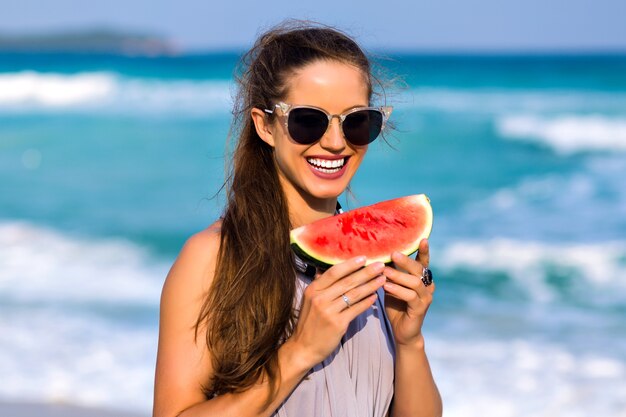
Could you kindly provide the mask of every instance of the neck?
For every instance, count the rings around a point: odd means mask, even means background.
[[[304,192],[290,187],[289,188],[283,187],[288,202],[290,222],[293,228],[308,224],[321,219],[334,215],[336,209],[337,197],[323,198],[315,198]]]

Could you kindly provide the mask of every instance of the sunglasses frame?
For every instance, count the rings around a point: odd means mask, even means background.
[[[382,115],[382,123],[379,135],[381,134],[390,115],[391,115],[393,108],[392,106],[369,107],[356,107],[340,114],[331,114],[319,107],[307,105],[293,105],[282,102],[280,102],[274,105],[274,109],[279,108],[285,118],[284,125],[290,137],[288,123],[290,111],[302,108],[317,110],[326,115],[328,119],[328,123],[325,131],[316,141],[309,143],[302,143],[292,137],[294,141],[300,144],[312,144],[322,139],[322,138],[327,132],[331,125],[332,119],[336,117],[338,118],[343,138],[348,142],[356,146],[365,146],[368,144],[362,145],[357,145],[350,141],[345,135],[343,128],[343,123],[349,115],[359,111],[368,110],[379,111]],[[264,112],[270,114],[274,114],[276,110],[264,109]]]

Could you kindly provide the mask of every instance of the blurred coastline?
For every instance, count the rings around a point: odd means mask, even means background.
[[[21,35],[0,33],[0,53],[63,53],[86,54],[107,54],[137,56],[150,56],[175,55],[179,53],[179,48],[171,41],[161,36],[150,34],[122,32],[118,30],[103,28],[90,28],[92,29],[81,30],[46,32],[35,34],[30,33]]]

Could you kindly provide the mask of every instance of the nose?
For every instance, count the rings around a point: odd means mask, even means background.
[[[336,116],[331,119],[330,124],[327,130],[320,140],[320,146],[325,149],[332,152],[340,152],[345,148],[346,144],[341,127],[339,117]]]

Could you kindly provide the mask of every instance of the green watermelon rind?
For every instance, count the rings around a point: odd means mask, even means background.
[[[428,216],[427,226],[415,240],[404,248],[393,249],[406,255],[410,255],[417,252],[421,240],[429,237],[432,230],[433,216],[432,208],[430,204],[430,199],[424,194],[419,194],[400,198],[399,199],[413,198],[419,200],[419,204],[427,208],[426,212]],[[318,257],[303,248],[301,243],[298,241],[297,234],[291,234],[291,246],[293,251],[300,259],[321,269],[327,269],[336,264],[347,260],[351,258],[338,258],[330,260],[322,259],[322,256]],[[366,265],[377,262],[382,262],[386,264],[391,264],[391,252],[387,255],[375,258],[367,258]]]
[[[311,256],[306,252],[302,249],[300,247],[297,243],[291,243],[291,247],[294,253],[301,259],[307,263],[312,265],[320,269],[325,270],[329,268],[334,265],[325,262],[319,259],[317,259]]]

